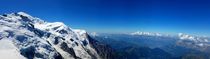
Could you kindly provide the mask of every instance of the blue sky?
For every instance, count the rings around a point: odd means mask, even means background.
[[[38,17],[47,21],[53,22],[56,21],[64,22],[64,23],[73,28],[77,28],[84,29],[90,32],[127,32],[144,31],[151,32],[172,33],[177,33],[181,32],[185,33],[201,35],[209,35],[210,31],[210,0],[1,0],[0,3],[0,12],[1,14],[5,13],[9,13],[21,11],[31,14],[33,16]]]

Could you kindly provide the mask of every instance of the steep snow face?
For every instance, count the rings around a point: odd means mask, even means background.
[[[88,35],[86,31],[84,30],[77,29],[73,29],[73,31],[77,34],[75,35],[79,36],[79,40],[81,44],[83,44],[86,49],[87,50],[91,53],[90,54],[96,55],[95,58],[100,58],[100,57],[96,51],[97,50],[93,49],[91,44],[89,40],[88,39]],[[79,53],[78,52],[78,54],[79,54]]]
[[[4,52],[2,51],[7,51],[4,49],[9,49],[7,50],[15,53],[13,54],[14,53],[7,54],[16,57],[11,59],[22,59],[26,58],[33,59],[39,58],[50,59],[62,58],[67,59],[75,59],[79,58],[86,59],[100,59],[100,57],[97,53],[94,48],[92,48],[89,42],[89,39],[86,37],[87,35],[86,31],[82,30],[73,30],[61,22],[56,22],[52,23],[46,22],[38,18],[34,17],[31,16],[23,12],[19,12],[17,13],[5,14],[0,16],[0,45],[1,43],[0,52],[1,57]],[[5,45],[9,48],[4,48],[3,44],[4,45]],[[8,42],[9,43],[4,43],[4,42]],[[5,58],[7,58],[6,55]]]

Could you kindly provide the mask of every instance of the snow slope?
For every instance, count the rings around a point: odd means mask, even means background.
[[[12,42],[12,41],[6,39],[2,39],[0,42],[0,54],[1,52],[0,57],[2,59],[26,59],[21,55],[19,53],[19,52]],[[14,57],[11,57],[12,56]]]

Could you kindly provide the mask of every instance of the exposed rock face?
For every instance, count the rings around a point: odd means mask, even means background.
[[[109,46],[105,44],[103,44],[95,40],[88,35],[87,35],[90,41],[91,46],[93,46],[96,50],[99,55],[104,59],[116,59],[116,56],[114,50]]]

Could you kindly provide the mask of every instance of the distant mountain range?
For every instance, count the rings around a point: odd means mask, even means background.
[[[210,54],[209,49],[210,51],[210,44],[209,37],[195,36],[180,33],[176,35],[163,34],[159,33],[143,32],[133,32],[135,33],[125,34],[117,34],[99,33],[93,33],[98,35],[90,35],[99,41],[109,45],[114,49],[117,51],[116,55],[123,57],[122,59],[161,59],[209,59]]]

